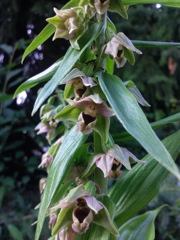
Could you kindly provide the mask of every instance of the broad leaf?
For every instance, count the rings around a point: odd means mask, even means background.
[[[14,94],[14,98],[20,93],[28,89],[30,89],[34,87],[38,84],[48,80],[53,76],[59,66],[61,62],[61,60],[60,60],[56,62],[51,66],[42,72],[30,78],[19,86]]]
[[[138,239],[139,240],[154,240],[155,238],[155,219],[160,211],[164,206],[163,206],[151,211],[149,211],[139,216],[135,217],[124,224],[119,230],[120,236],[120,240],[130,240],[128,239],[134,240]]]
[[[178,169],[169,153],[153,131],[145,115],[139,106],[136,100],[132,94],[128,90],[117,76],[114,76],[104,72],[105,73],[99,73],[99,81],[100,85],[108,100],[116,116],[123,126],[146,150],[150,155],[160,163],[169,171],[175,175],[176,177],[180,179],[180,175]]]
[[[33,51],[40,45],[46,41],[54,32],[55,31],[55,27],[51,24],[47,24],[46,26],[39,34],[32,42],[27,48],[24,53],[22,58],[22,62],[23,62],[26,56]]]
[[[178,0],[122,0],[123,4],[126,5],[141,4],[154,4],[158,3],[164,5],[175,7],[180,7],[180,1]]]
[[[99,24],[93,24],[85,34],[80,40],[79,44],[81,48],[81,50],[76,50],[71,47],[69,49],[63,59],[58,69],[54,75],[51,79],[43,88],[37,98],[33,109],[33,114],[38,110],[42,103],[46,100],[59,84],[63,81],[65,77],[73,67],[74,65],[78,60],[81,55],[85,50],[86,48],[92,44],[92,43],[98,36],[102,30],[103,26],[100,22]],[[89,34],[93,32],[93,36],[89,39]]]
[[[148,155],[142,160],[146,161],[146,164],[137,164],[122,178],[117,181],[114,186],[110,189],[109,196],[111,200],[113,200],[116,205],[116,214],[115,221],[118,226],[119,227],[136,214],[140,210],[146,206],[158,193],[164,181],[167,177],[169,173],[162,165],[157,162],[149,155]],[[179,154],[180,142],[180,130],[162,141],[171,154],[175,160]]]
[[[67,174],[74,160],[74,156],[78,148],[82,145],[86,138],[86,136],[81,133],[76,131],[76,127],[73,127],[63,141],[63,142],[58,151],[50,169],[46,185],[44,192],[42,196],[42,200],[40,206],[38,218],[36,231],[36,235],[35,239],[38,240],[42,229],[43,225],[47,212],[48,209],[55,194],[58,187],[61,187],[61,185]],[[62,197],[60,193],[57,196]]]
[[[180,122],[180,113],[176,113],[176,114],[170,116],[163,119],[157,121],[150,124],[151,125],[153,129],[157,129],[164,126],[168,124],[170,124],[174,122]],[[133,137],[129,134],[125,132],[124,133],[116,134],[113,135],[113,138],[116,143],[117,140],[117,142],[121,141],[125,141],[133,139]]]

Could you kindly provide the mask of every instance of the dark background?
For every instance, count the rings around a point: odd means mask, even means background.
[[[46,172],[37,168],[41,160],[41,156],[45,150],[48,144],[44,136],[37,136],[34,130],[35,126],[39,123],[39,117],[38,113],[32,117],[31,113],[40,85],[26,92],[26,98],[12,100],[12,96],[19,85],[30,77],[44,70],[52,64],[65,53],[69,45],[67,41],[59,39],[52,42],[52,37],[48,40],[39,48],[30,54],[26,59],[23,64],[20,63],[22,55],[24,51],[30,42],[46,25],[46,18],[54,15],[53,11],[53,7],[59,8],[68,1],[32,0],[1,0],[0,9],[0,206],[0,239],[4,240],[9,239],[34,239],[34,228],[30,226],[36,219],[37,212],[33,209],[39,202],[40,198],[39,191],[39,179],[46,176]],[[147,101],[151,104],[151,108],[143,108],[150,122],[160,119],[175,113],[179,112],[180,72],[180,50],[168,48],[164,49],[146,49],[140,48],[144,55],[136,56],[136,62],[133,67],[127,63],[123,69],[115,70],[123,81],[133,80],[140,90]],[[140,5],[131,7],[128,11],[129,17],[129,21],[122,19],[118,14],[110,14],[110,16],[117,26],[118,30],[123,32],[132,40],[174,41],[176,42],[180,41],[180,9],[163,7],[157,8],[157,5]],[[180,207],[178,186],[176,181],[171,175],[158,196],[146,209],[154,208],[164,203],[168,203],[170,207],[165,209],[159,217],[156,225],[157,239],[167,240],[174,239],[180,239],[179,232],[179,212]],[[178,122],[167,126],[157,131],[161,139],[179,128]],[[123,144],[129,147],[141,157],[146,153],[133,141],[128,141]],[[170,54],[174,58],[177,65],[175,73],[170,75],[167,64]],[[122,131],[118,123],[115,122],[110,130],[114,133]],[[47,239],[46,231],[43,232],[42,239]]]

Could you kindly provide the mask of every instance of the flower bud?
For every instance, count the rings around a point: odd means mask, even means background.
[[[52,229],[56,222],[57,218],[58,217],[54,214],[51,214],[50,216],[49,223],[50,224],[48,224],[50,229]]]
[[[43,153],[41,164],[39,165],[39,169],[40,167],[45,168],[47,167],[52,163],[53,159],[53,158],[47,151],[44,155]]]
[[[103,14],[108,10],[109,6],[109,4],[110,0],[95,0],[94,3],[95,8],[97,12],[97,13],[102,15]]]
[[[39,184],[40,194],[41,192],[41,195],[44,190],[46,185],[47,179],[48,178],[43,178],[41,179],[40,179]]]

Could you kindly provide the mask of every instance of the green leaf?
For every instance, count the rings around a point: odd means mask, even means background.
[[[132,40],[133,44],[137,47],[148,47],[153,48],[151,47],[156,48],[165,48],[170,47],[168,48],[173,47],[180,47],[180,43],[174,42],[166,42],[150,41],[144,41],[136,40]]]
[[[64,228],[68,227],[72,225],[72,214],[74,207],[74,206],[72,207],[62,208],[59,214],[58,215],[57,221],[56,222],[52,230],[52,235],[55,235],[56,233]]]
[[[115,1],[110,1],[109,7],[108,11],[112,12],[116,12],[120,14],[123,18],[128,19],[128,17],[127,13],[123,4],[123,0],[117,0]]]
[[[39,34],[31,43],[27,48],[24,53],[22,58],[22,62],[23,62],[27,55],[33,51],[40,45],[46,41],[54,32],[55,31],[55,27],[51,24],[47,24],[46,26]]]
[[[109,240],[109,236],[110,234],[107,230],[102,227],[98,226],[95,224],[90,224],[90,227],[86,233],[78,236],[77,239],[78,240],[93,240],[91,239],[98,240]]]
[[[77,120],[79,116],[82,111],[80,108],[77,108],[69,105],[64,108],[58,113],[56,113],[58,114],[54,116],[54,119],[58,119],[62,120],[67,119],[65,120],[77,121]]]
[[[132,94],[128,90],[117,76],[114,76],[104,72],[105,73],[99,73],[99,81],[100,85],[108,100],[112,108],[118,119],[122,124],[125,129],[136,139],[153,158],[164,166],[164,167],[178,178],[180,179],[179,171],[172,158],[169,153],[153,131],[145,115],[139,106],[136,100]]]
[[[14,94],[14,98],[20,93],[28,89],[30,89],[34,87],[38,84],[48,80],[52,77],[58,68],[61,63],[62,60],[59,60],[56,62],[44,71],[30,78],[19,86],[17,89]]]
[[[70,0],[67,4],[62,7],[62,9],[66,9],[74,7],[77,7],[80,1],[81,0]]]
[[[116,214],[115,221],[118,226],[119,227],[136,214],[140,210],[144,208],[157,194],[162,186],[163,182],[167,177],[169,173],[163,166],[156,161],[149,155],[142,159],[147,162],[144,164],[136,164],[123,178],[119,179],[109,191],[109,196],[112,201],[116,204]],[[172,155],[175,160],[179,154],[180,142],[180,131],[179,131],[164,139],[163,143]]]
[[[7,227],[13,240],[23,240],[23,235],[21,231],[13,224],[8,224]]]
[[[139,240],[154,240],[155,238],[155,225],[154,223],[155,219],[160,211],[165,205],[164,205],[152,211],[149,211],[139,216],[135,217],[127,222],[119,229],[120,237],[121,240],[130,240],[128,239],[134,240],[138,239]]]
[[[81,55],[85,50],[87,47],[91,45],[93,41],[97,38],[102,30],[103,26],[101,22],[97,24],[93,24],[80,40],[79,44],[81,49],[80,51],[76,50],[71,47],[69,49],[63,59],[58,69],[54,75],[51,79],[43,88],[37,98],[33,109],[33,114],[38,110],[42,103],[46,100],[59,84],[63,81],[65,77],[73,67],[74,65],[78,60]],[[91,33],[95,34],[89,39],[89,34]]]
[[[180,7],[180,1],[178,0],[122,0],[122,3],[125,5],[141,4],[154,4],[158,3],[163,5],[175,7]]]
[[[134,65],[135,61],[134,53],[128,49],[126,48],[124,48],[124,55],[125,57],[131,65]]]
[[[42,196],[42,200],[40,206],[37,224],[36,233],[35,239],[38,240],[41,232],[46,215],[49,207],[58,187],[61,187],[61,185],[69,170],[74,160],[74,155],[76,152],[79,146],[81,146],[84,142],[87,136],[86,136],[81,133],[76,131],[76,126],[71,129],[71,130],[65,138],[56,155],[55,159],[54,159],[50,169],[46,185],[44,192]],[[59,197],[62,197],[59,192]]]
[[[174,122],[180,122],[180,113],[177,113],[168,117],[157,121],[150,124],[151,125],[153,129],[157,129],[164,126],[168,124],[170,124]],[[129,134],[125,132],[120,134],[115,134],[114,133],[113,138],[116,143],[117,140],[117,142],[121,141],[125,141],[133,139],[133,137]]]
[[[13,96],[11,94],[7,94],[3,93],[0,92],[0,102],[2,102],[12,99]]]
[[[167,124],[169,124],[175,122],[180,122],[180,113],[177,113],[175,114],[165,118],[152,123],[151,122],[151,126],[154,128],[152,129],[156,129]]]
[[[109,118],[105,117],[101,115],[97,114],[97,122],[94,128],[94,129],[101,137],[104,142],[107,143],[109,130],[110,121]]]
[[[99,211],[97,215],[94,215],[93,222],[98,225],[103,227],[108,230],[108,232],[116,236],[118,235],[118,231],[111,218],[108,211],[105,206],[104,206],[102,210]]]
[[[71,72],[67,74],[67,75],[63,80],[61,83],[61,84],[65,84],[66,82],[70,80],[81,76],[85,76],[85,74],[83,72],[76,68],[74,68]]]

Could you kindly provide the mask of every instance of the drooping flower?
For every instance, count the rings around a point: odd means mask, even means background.
[[[89,228],[89,227],[92,222],[96,224],[106,228],[109,232],[116,236],[118,235],[118,231],[116,227],[111,219],[110,215],[106,207],[99,201],[95,197],[90,195],[82,184],[75,188],[70,191],[67,196],[63,199],[56,205],[50,209],[50,213],[56,212],[61,209],[58,215],[56,223],[52,230],[52,234],[54,235],[58,233],[65,234],[67,230],[69,231],[73,230],[74,233],[79,234],[85,233]],[[61,239],[66,239],[65,237]]]
[[[37,167],[41,168],[39,167],[46,168],[51,164],[53,160],[53,156],[47,152],[46,153],[42,155],[42,157],[41,164]]]
[[[113,111],[107,105],[99,96],[98,94],[94,94],[96,95],[91,95],[82,99],[81,99],[78,101],[69,101],[69,102],[71,106],[79,108],[83,110],[80,114],[78,118],[77,126],[78,130],[85,134],[88,134],[92,132],[93,130],[93,128],[96,124],[97,120],[96,115],[99,114],[105,117],[110,117],[114,115]]]
[[[116,144],[114,146],[107,151],[107,153],[104,153],[95,155],[90,164],[86,170],[84,174],[86,176],[93,164],[94,164],[103,171],[105,179],[106,178],[117,178],[121,176],[122,174],[121,170],[122,164],[126,169],[130,170],[131,168],[130,159],[131,159],[136,162],[140,162],[143,163],[145,162],[141,161],[134,155],[125,148],[121,147]]]
[[[108,10],[109,6],[109,4],[110,0],[94,0],[94,5],[97,12],[97,13],[102,15],[103,14]]]
[[[85,76],[82,72],[82,76],[77,77],[70,80],[65,83],[68,84],[73,84],[74,88],[75,98],[75,100],[78,100],[88,95],[88,87],[93,87],[97,85],[94,80],[93,78]]]
[[[57,38],[63,38],[70,41],[72,47],[79,50],[80,48],[78,42],[78,41],[82,36],[86,30],[87,28],[87,24],[88,20],[92,18],[94,14],[95,10],[92,6],[88,5],[83,5],[85,6],[76,7],[68,9],[59,10],[56,8],[54,8],[54,12],[57,14],[55,16],[50,18],[46,19],[49,23],[53,24],[56,28],[55,33],[53,39],[54,40]]]
[[[135,52],[139,54],[142,54],[141,51],[136,48],[135,47],[131,41],[124,33],[120,32],[111,39],[112,40],[108,42],[105,50],[105,54],[109,55],[115,60],[116,64],[117,67],[120,68],[124,66],[127,60],[125,51],[126,49],[132,52]]]
[[[56,28],[56,30],[53,39],[54,40],[57,38],[64,38],[67,40],[73,39],[75,36],[75,35],[79,29],[81,23],[80,22],[78,18],[77,13],[73,8],[63,10],[59,10],[56,8],[54,8],[54,12],[56,13],[56,16],[52,17],[47,19],[48,22],[53,24]]]
[[[89,195],[87,191],[84,189],[83,185],[80,185],[74,189],[71,190],[67,196],[58,203],[55,207],[51,208],[51,212],[61,208],[61,210],[58,216],[58,220],[60,218],[62,213],[63,213],[63,209],[67,208],[71,209],[72,213],[72,222],[71,226],[75,233],[83,233],[87,231],[91,222],[93,221],[93,215],[98,213],[103,207],[101,203],[94,197]],[[71,208],[70,207],[74,206]],[[56,224],[55,227],[56,229]]]

